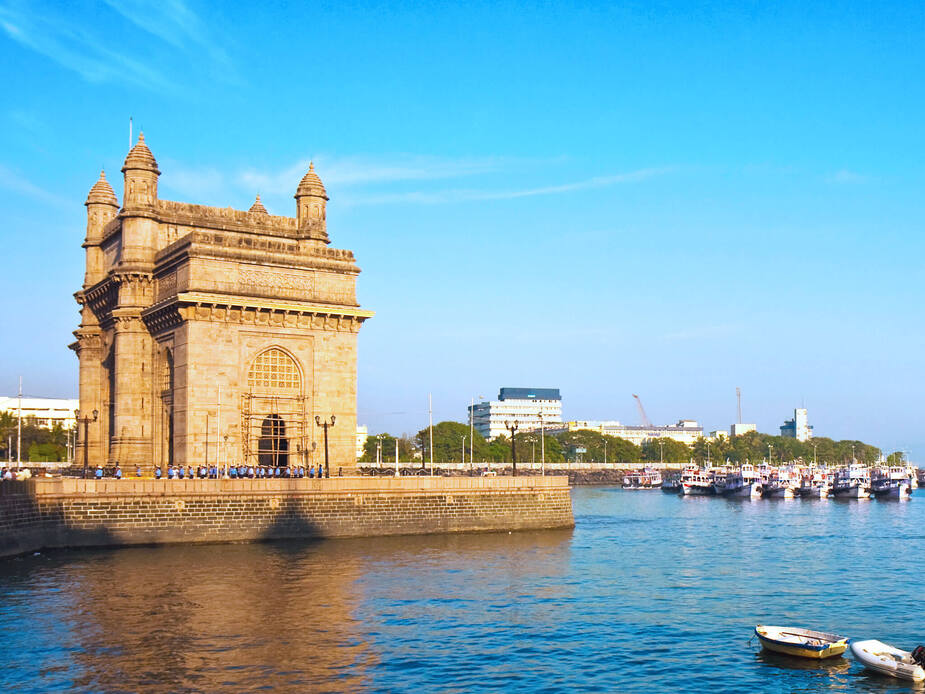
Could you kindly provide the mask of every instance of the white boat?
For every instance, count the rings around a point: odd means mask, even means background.
[[[866,499],[870,497],[871,491],[870,473],[868,468],[856,463],[847,468],[842,467],[836,470],[833,482],[832,493],[836,498],[849,498]]]
[[[682,495],[715,495],[715,490],[713,483],[713,474],[710,470],[701,471],[697,468],[686,468],[682,477]]]
[[[893,466],[888,468],[880,467],[874,469],[871,474],[871,490],[874,496],[879,499],[907,499],[911,497],[913,485],[905,467],[899,466]]]
[[[772,473],[768,483],[765,487],[762,494],[764,498],[777,498],[794,499],[799,488],[799,474],[790,466],[786,466],[778,469],[776,475]]]
[[[925,669],[921,666],[925,659],[925,650],[920,646],[911,653],[901,650],[876,640],[851,641],[850,646],[853,657],[867,668],[878,673],[906,680],[917,682],[925,681]]]
[[[827,498],[832,493],[832,478],[833,476],[825,466],[821,467],[811,466],[803,476],[799,493],[801,497],[808,498]]]
[[[735,471],[726,473],[721,479],[717,479],[714,484],[717,493],[729,498],[761,498],[761,486],[759,482],[759,476],[753,465],[747,463]]]

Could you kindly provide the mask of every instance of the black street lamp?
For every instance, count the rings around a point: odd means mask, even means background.
[[[81,417],[79,410],[75,410],[75,418],[78,424],[83,424],[84,428],[84,437],[83,441],[84,445],[84,463],[83,478],[86,479],[88,474],[88,450],[89,446],[88,437],[88,429],[89,423],[97,421],[99,412],[96,410],[92,410],[92,418],[88,416]]]
[[[511,432],[512,465],[512,476],[517,476],[516,459],[516,440],[515,433],[519,427],[519,423],[516,419],[513,423],[505,420],[505,428]]]
[[[330,423],[326,420],[322,423],[320,416],[315,416],[316,424],[319,426],[323,427],[324,433],[324,457],[325,477],[329,479],[329,469],[328,436],[328,431],[329,427],[333,427],[335,423],[335,416],[331,414]]]

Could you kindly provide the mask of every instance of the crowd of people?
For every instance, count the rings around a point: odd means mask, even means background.
[[[160,466],[154,467],[154,478],[159,479],[265,479],[318,478],[326,477],[324,466],[319,464],[317,470],[314,464],[307,468],[300,466],[230,465],[231,466],[205,465],[193,466],[171,465],[164,469]],[[93,476],[97,479],[111,478],[123,479],[123,471],[117,464],[110,474],[101,466],[97,466]],[[141,467],[136,467],[135,478],[143,477]]]
[[[22,480],[31,478],[32,474],[30,470],[26,468],[15,469],[11,467],[3,467],[0,473],[0,479],[5,480]]]

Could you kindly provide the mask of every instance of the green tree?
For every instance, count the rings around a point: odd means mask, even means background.
[[[692,454],[691,447],[681,442],[668,438],[661,438],[659,439],[651,439],[645,442],[642,447],[642,457],[646,462],[657,463],[663,460],[665,464],[676,465],[682,465],[686,464],[690,461]]]
[[[414,452],[412,441],[406,436],[396,437],[387,433],[368,436],[364,446],[364,451],[359,462],[375,462],[377,458],[377,447],[381,444],[381,459],[383,463],[390,462],[395,463],[395,450],[396,440],[398,444],[398,453],[400,461],[408,462],[412,460]]]

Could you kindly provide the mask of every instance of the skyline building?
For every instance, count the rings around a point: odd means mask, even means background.
[[[808,422],[808,413],[806,408],[795,408],[793,419],[785,420],[784,424],[780,426],[780,435],[783,437],[794,438],[801,442],[809,441],[813,436],[813,428]]]
[[[518,432],[539,430],[562,424],[562,398],[558,388],[523,388],[501,387],[497,400],[480,402],[468,407],[473,426],[487,441],[501,435],[510,436],[510,431],[505,427],[506,422],[516,422]]]

